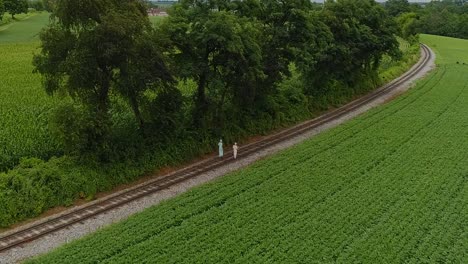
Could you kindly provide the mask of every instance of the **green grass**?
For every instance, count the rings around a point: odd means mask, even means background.
[[[447,37],[438,37],[424,34],[420,36],[421,42],[425,43],[430,46],[434,48],[437,58],[437,63],[442,65],[449,64],[456,64],[457,61],[460,64],[465,63],[465,65],[468,65],[468,42],[465,40],[458,39]]]
[[[39,33],[42,28],[48,24],[49,14],[45,12],[40,13],[36,13],[23,18],[19,17],[18,20],[12,22],[6,25],[0,27],[0,43],[24,42],[35,41],[39,40]]]
[[[468,206],[468,141],[466,136],[468,131],[468,66],[455,63],[468,55],[468,41],[422,35],[422,41],[432,46],[439,56],[437,69],[406,94],[347,123],[267,159],[186,193],[85,238],[67,245],[28,263],[283,263],[468,263]],[[466,49],[457,55],[450,54],[458,48]]]
[[[402,52],[403,56],[400,60],[393,60],[389,55],[384,55],[380,66],[379,73],[379,77],[384,83],[394,79],[401,75],[409,69],[413,65],[418,61],[420,57],[420,53],[418,45],[410,45],[408,42],[401,38],[398,37],[399,47]]]
[[[167,17],[157,16],[150,16],[148,17],[150,21],[153,25],[157,25]]]
[[[26,13],[16,14],[14,20],[8,12],[6,13],[4,13],[2,18],[0,21],[0,26],[3,26],[13,22],[23,20],[28,18],[37,14],[37,12],[30,12]]]

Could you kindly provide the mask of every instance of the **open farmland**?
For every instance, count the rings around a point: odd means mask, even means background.
[[[439,54],[438,69],[405,95],[354,120],[320,135],[304,143],[215,182],[196,189],[77,242],[72,243],[31,263],[142,263],[146,262],[163,263],[295,263],[299,262],[342,263],[468,263],[468,205],[468,151],[468,118],[468,65],[459,62],[468,60],[468,41],[423,35],[422,41],[429,44]],[[450,54],[459,50],[456,56]]]
[[[48,118],[50,110],[58,101],[46,95],[41,85],[41,77],[37,74],[33,74],[32,58],[40,44],[38,34],[41,28],[47,24],[49,13],[40,13],[19,21],[0,27],[0,75],[2,79],[0,85],[0,171],[14,167],[22,157],[37,157],[45,159],[60,153],[61,147],[50,135],[48,127]]]

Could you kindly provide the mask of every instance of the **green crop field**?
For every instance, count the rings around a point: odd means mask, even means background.
[[[437,69],[406,94],[351,121],[270,158],[165,202],[127,220],[63,247],[29,263],[305,263],[468,263],[468,117],[468,66],[455,62],[468,59],[468,41],[430,36],[422,36],[422,41],[433,47],[439,56]]]
[[[48,129],[48,113],[58,101],[46,96],[41,84],[41,76],[33,74],[32,57],[39,46],[38,35],[41,28],[47,24],[49,13],[40,13],[7,25],[0,28],[0,138],[0,172],[16,165],[21,157],[32,157],[47,158],[60,152],[61,148],[57,142],[53,140]]]

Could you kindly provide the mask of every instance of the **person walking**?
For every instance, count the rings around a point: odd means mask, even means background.
[[[237,155],[238,147],[236,142],[233,146],[233,151],[234,159],[238,158],[237,157]]]
[[[221,138],[218,144],[219,148],[219,157],[222,158],[223,156],[223,145],[222,140]]]

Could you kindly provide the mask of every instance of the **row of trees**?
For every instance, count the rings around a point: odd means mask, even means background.
[[[34,9],[38,11],[46,11],[51,12],[53,9],[56,0],[28,0],[28,3],[29,7]]]
[[[403,37],[409,37],[414,36],[419,33],[423,33],[446,36],[460,38],[468,38],[468,0],[453,0],[433,1],[424,5],[424,6],[417,4],[411,4],[406,0],[389,0],[385,5],[385,7],[390,14],[396,17],[401,29],[401,33]]]
[[[344,90],[352,90],[364,81],[376,81],[379,64],[384,54],[399,56],[398,42],[395,37],[397,26],[381,5],[372,0],[350,0],[328,1],[318,10],[307,0],[182,0],[169,10],[170,16],[155,28],[149,22],[143,0],[58,0],[50,24],[41,34],[42,50],[34,59],[35,70],[43,75],[45,89],[50,94],[66,94],[71,96],[73,103],[59,108],[54,118],[57,130],[70,151],[81,153],[101,153],[100,157],[106,159],[115,142],[112,135],[117,131],[116,124],[122,114],[117,106],[123,103],[133,113],[135,125],[125,125],[127,129],[134,131],[140,141],[161,143],[161,137],[177,140],[179,136],[210,137],[256,130],[264,120],[277,118],[291,107],[300,104],[310,107],[320,98]],[[191,96],[185,98],[177,87],[184,82],[195,83]],[[298,85],[280,89],[281,85],[293,75]]]
[[[0,20],[1,20],[5,12],[8,12],[14,20],[16,14],[27,13],[29,8],[39,11],[52,11],[54,4],[56,0],[0,0]]]

